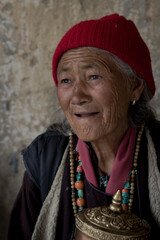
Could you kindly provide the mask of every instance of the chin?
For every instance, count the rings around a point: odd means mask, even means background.
[[[75,127],[72,128],[76,134],[78,138],[82,140],[83,141],[88,142],[95,141],[97,138],[99,134],[98,133],[97,129],[95,129],[91,126],[84,126],[86,127],[82,127],[76,128],[78,127],[73,128]]]

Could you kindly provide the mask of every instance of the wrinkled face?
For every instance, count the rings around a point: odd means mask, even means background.
[[[131,95],[132,93],[131,88],[115,65],[109,54],[104,52],[85,48],[80,48],[67,51],[62,57],[59,63],[57,71],[58,86],[57,91],[58,98],[61,106],[72,128],[79,138],[85,141],[94,141],[108,137],[109,137],[122,129],[126,129],[128,125],[128,110],[131,99]]]

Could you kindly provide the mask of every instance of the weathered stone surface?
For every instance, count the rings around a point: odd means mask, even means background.
[[[157,91],[152,104],[160,118],[160,111],[159,105],[160,95],[160,84],[159,80],[160,70],[160,47],[159,43],[160,35],[160,30],[159,26],[160,18],[159,14],[160,10],[159,0],[122,0],[66,0],[1,0],[0,5],[0,31],[1,35],[0,50],[0,65],[1,69],[0,74],[0,163],[0,218],[1,220],[0,239],[4,238],[4,231],[11,207],[21,184],[24,170],[20,155],[21,150],[27,146],[36,136],[45,130],[48,125],[54,121],[59,121],[63,118],[63,114],[60,109],[56,96],[56,90],[52,81],[51,63],[53,52],[59,40],[70,27],[76,23],[82,20],[101,17],[116,12],[121,14],[134,21],[151,51],[151,55],[154,75],[157,87]]]

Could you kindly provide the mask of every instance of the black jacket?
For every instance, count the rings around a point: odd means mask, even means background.
[[[39,136],[22,152],[27,172],[25,175],[24,182],[12,212],[11,218],[8,230],[8,239],[14,239],[14,232],[13,228],[15,219],[20,218],[20,212],[24,211],[27,216],[29,209],[33,212],[35,209],[35,213],[32,219],[32,225],[34,225],[38,216],[41,207],[51,187],[57,170],[68,142],[69,138],[58,131],[50,131]],[[153,233],[155,233],[153,239],[158,239],[157,237],[160,230],[152,217],[149,204],[148,185],[148,171],[147,148],[147,140],[145,135],[143,133],[139,157],[138,172],[136,182],[136,190],[133,210],[135,214],[145,219],[151,224]],[[74,218],[72,209],[69,173],[69,161],[67,161],[64,172],[61,193],[60,204],[60,208],[58,217],[56,239],[58,240],[71,239],[73,232]],[[104,205],[108,206],[112,197],[95,189],[85,178],[85,188],[86,202],[88,202],[87,207],[94,207],[100,205]],[[154,143],[157,155],[157,163],[160,170],[160,122],[153,120],[147,125]],[[26,232],[26,225],[29,220],[28,215],[24,222],[26,224],[16,227],[18,232],[19,228],[24,228]],[[16,232],[16,239],[30,239],[23,236],[23,229],[22,229],[20,235],[22,236],[19,238]],[[30,201],[28,194],[29,191],[32,196],[33,200],[35,197],[35,201]],[[17,211],[19,204],[23,205],[23,209]],[[36,201],[37,209],[32,206],[28,207],[29,204],[34,205]],[[29,227],[30,235],[31,235],[34,227]],[[68,186],[69,191],[65,193],[64,189]],[[27,193],[27,186],[32,185]],[[77,139],[74,135],[74,141],[76,145]],[[36,196],[41,199],[37,202]],[[66,217],[71,221],[66,222]],[[35,190],[30,191],[32,187]],[[27,206],[27,198],[29,203]],[[23,210],[27,207],[26,211]],[[23,198],[23,204],[21,203]],[[61,223],[65,222],[65,224]]]

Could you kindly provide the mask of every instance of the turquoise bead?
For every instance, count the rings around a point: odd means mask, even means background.
[[[78,212],[79,212],[85,208],[83,207],[78,207]]]
[[[76,177],[77,181],[81,181],[83,178],[82,179],[82,175],[79,171],[76,175]]]
[[[126,182],[124,186],[125,189],[129,189],[130,187],[130,182]]]
[[[83,189],[78,189],[77,192],[79,198],[84,198],[84,193]]]
[[[122,193],[123,200],[122,201],[123,204],[128,204],[129,200],[129,194],[127,193]]]
[[[123,199],[122,202],[124,204],[128,204],[129,200],[130,199]]]
[[[82,166],[82,162],[80,161],[79,160],[78,166]]]

